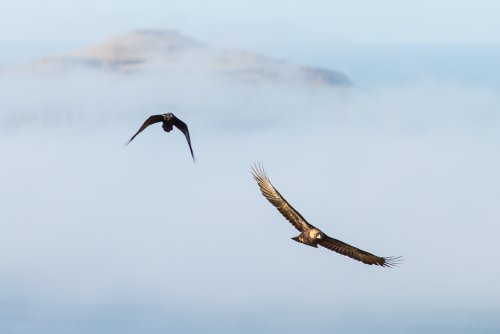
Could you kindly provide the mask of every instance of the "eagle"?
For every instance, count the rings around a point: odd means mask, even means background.
[[[184,135],[188,143],[191,154],[194,162],[195,159],[192,148],[191,143],[189,131],[187,125],[183,121],[178,118],[172,113],[165,113],[167,114],[153,115],[146,119],[146,120],[135,134],[131,138],[127,143],[127,145],[140,133],[149,126],[156,123],[163,122],[162,126],[165,132],[170,132],[174,126],[180,130]]]
[[[251,172],[259,187],[264,197],[301,233],[292,239],[300,243],[317,248],[319,245],[333,251],[369,265],[376,265],[384,267],[394,267],[401,259],[401,257],[380,257],[357,248],[327,235],[322,231],[309,223],[306,220],[299,212],[292,207],[271,183],[262,166],[255,164],[252,168]]]

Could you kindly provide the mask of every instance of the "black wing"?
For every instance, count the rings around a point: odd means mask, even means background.
[[[324,239],[319,244],[321,246],[351,258],[362,262],[369,265],[377,265],[385,267],[392,267],[398,264],[402,257],[379,257],[350,245],[339,240],[330,237],[324,234]]]
[[[254,165],[252,168],[252,173],[253,177],[257,182],[263,195],[272,205],[276,207],[281,214],[298,230],[302,232],[303,231],[314,227],[305,220],[298,211],[295,210],[274,187],[271,183],[261,165]]]
[[[184,134],[189,146],[193,161],[196,161],[192,148],[189,131],[187,125],[182,121],[179,118],[175,117],[174,120],[174,126],[176,127]]]
[[[162,115],[152,115],[154,116],[150,116],[142,125],[139,129],[132,137],[127,143],[127,145],[141,132],[150,125],[155,123],[162,122],[164,119]]]

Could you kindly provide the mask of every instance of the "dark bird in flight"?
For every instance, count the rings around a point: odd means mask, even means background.
[[[185,136],[189,146],[193,161],[195,161],[195,159],[192,148],[191,144],[189,131],[187,125],[172,113],[168,113],[164,114],[158,115],[153,115],[148,118],[142,125],[139,129],[132,137],[128,142],[127,145],[140,133],[149,126],[159,122],[163,122],[162,126],[165,132],[170,132],[174,126],[180,130]]]
[[[291,238],[295,241],[317,248],[317,244],[321,246],[369,265],[377,265],[385,267],[394,267],[401,259],[401,257],[379,257],[350,245],[339,240],[330,237],[317,228],[307,222],[298,211],[296,211],[274,187],[267,176],[261,165],[254,165],[252,168],[252,174],[265,198],[298,230],[301,232],[298,236]]]

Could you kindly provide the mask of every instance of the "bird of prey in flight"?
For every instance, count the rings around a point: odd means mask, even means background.
[[[291,238],[296,241],[314,247],[321,246],[369,265],[377,265],[385,267],[394,267],[401,259],[401,257],[379,257],[350,245],[339,240],[330,237],[319,229],[308,223],[302,215],[292,207],[271,183],[264,170],[261,165],[254,165],[252,168],[252,174],[258,185],[263,195],[297,230],[301,232],[298,236]]]
[[[178,118],[172,113],[168,113],[164,114],[158,115],[153,115],[148,118],[142,125],[139,129],[131,138],[128,142],[127,145],[140,133],[149,126],[159,122],[163,122],[162,126],[165,132],[170,132],[174,126],[180,130],[184,135],[188,143],[191,154],[194,162],[195,159],[192,148],[191,143],[189,131],[187,125],[183,121]]]

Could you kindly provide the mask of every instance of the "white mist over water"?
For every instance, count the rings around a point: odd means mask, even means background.
[[[498,232],[500,188],[498,144],[500,139],[500,94],[490,87],[429,80],[403,86],[368,89],[229,83],[210,77],[165,77],[155,74],[120,75],[84,72],[57,77],[1,77],[0,156],[2,163],[0,177],[0,255],[0,307],[9,311],[2,325],[8,333],[49,332],[116,333],[163,332],[167,329],[177,332],[329,332],[333,329],[354,333],[376,328],[386,332],[426,330],[426,326],[444,331],[456,330],[494,332],[500,325],[493,315],[500,309],[499,268],[490,256],[500,251],[496,238]],[[276,188],[308,221],[334,237],[380,256],[404,255],[406,261],[394,269],[367,266],[327,250],[308,248],[289,239],[299,233],[262,197],[250,174],[251,163],[261,161]],[[128,146],[124,144],[150,114],[172,112],[188,124],[197,163],[192,162],[186,141],[178,130],[165,134],[158,124],[147,129]],[[302,319],[315,316],[313,325]]]

